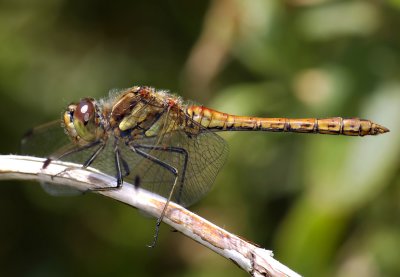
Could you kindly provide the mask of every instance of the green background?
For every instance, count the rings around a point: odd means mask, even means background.
[[[218,176],[214,189],[191,210],[234,233],[274,251],[276,258],[294,270],[307,276],[400,276],[400,113],[400,1],[394,1],[263,0],[165,1],[74,1],[58,0],[36,1],[10,0],[0,2],[0,154],[18,153],[20,138],[30,127],[59,118],[65,105],[86,96],[98,98],[107,96],[109,89],[145,85],[169,90],[195,102],[223,111],[243,115],[300,117],[357,116],[373,120],[391,129],[391,133],[376,137],[354,137],[246,132],[222,134],[230,146],[229,160]],[[56,198],[45,194],[37,183],[5,181],[0,185],[0,276],[69,276],[73,275],[122,276],[245,276],[234,264],[162,224],[158,247],[151,250],[146,247],[153,235],[155,220],[144,217],[134,209],[98,195]]]

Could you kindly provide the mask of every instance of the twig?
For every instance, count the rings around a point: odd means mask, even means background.
[[[171,202],[168,207],[163,221],[175,229],[233,262],[247,272],[254,276],[299,276],[298,274],[274,259],[272,251],[263,249],[234,235],[176,204]],[[43,171],[42,166],[45,159],[26,156],[0,155],[0,180],[13,179],[42,181],[62,186],[69,186],[82,191],[92,188],[109,186],[116,183],[114,178],[91,168],[83,170],[79,165],[75,164],[57,161],[53,162]],[[124,182],[123,188],[116,190],[95,192],[137,208],[155,217],[159,216],[165,204],[166,199],[158,195]]]

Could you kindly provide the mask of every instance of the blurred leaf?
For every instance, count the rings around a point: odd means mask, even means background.
[[[312,8],[301,15],[298,20],[298,25],[302,32],[310,39],[323,40],[344,36],[367,36],[376,31],[380,24],[380,12],[373,3],[362,1],[349,1],[347,2],[333,2],[329,4]]]

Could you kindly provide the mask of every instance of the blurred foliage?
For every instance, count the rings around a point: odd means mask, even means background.
[[[304,276],[400,276],[400,231],[400,39],[396,26],[400,26],[400,1],[266,0],[163,1],[78,1],[54,0],[50,1],[0,0],[0,106],[1,135],[0,154],[18,153],[20,137],[32,126],[58,118],[65,105],[84,96],[105,97],[111,88],[123,88],[138,84],[170,89],[186,98],[226,112],[251,115],[300,117],[355,116],[369,118],[390,128],[392,133],[377,137],[353,138],[326,136],[255,133],[223,134],[230,146],[230,158],[217,180],[215,188],[205,199],[190,209],[228,230],[273,250],[278,259]],[[56,198],[46,195],[37,183],[1,182],[0,207],[0,276],[47,276],[93,275],[176,276],[244,276],[243,272],[231,263],[163,225],[157,249],[149,250],[144,246],[152,240],[155,220],[148,220],[130,208],[96,195]]]

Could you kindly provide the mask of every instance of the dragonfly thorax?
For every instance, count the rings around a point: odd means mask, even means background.
[[[100,116],[98,112],[95,100],[90,98],[84,98],[77,104],[70,104],[65,112],[64,111],[63,120],[65,131],[72,141],[78,145],[83,146],[98,140],[103,136],[104,132],[99,123],[100,121]]]
[[[109,119],[109,126],[113,131],[114,137],[125,137],[128,141],[140,139],[147,137],[153,137],[167,133],[172,130],[178,128],[177,121],[171,123],[171,119],[177,116],[181,104],[180,99],[165,92],[155,92],[154,88],[144,87],[134,87],[126,90],[115,99],[110,99],[111,105],[108,105],[108,108],[103,109],[103,116]]]

